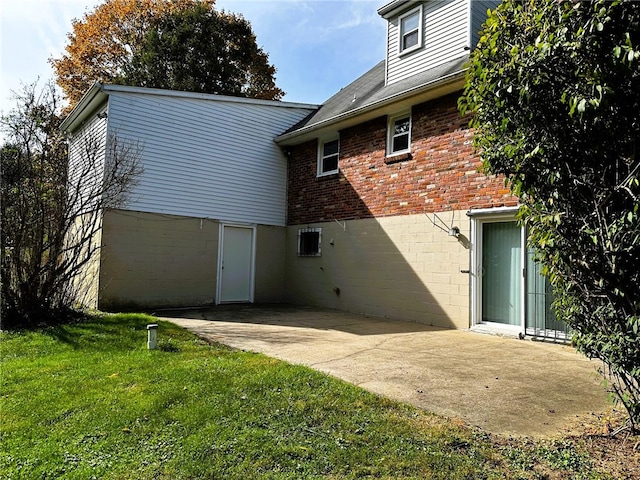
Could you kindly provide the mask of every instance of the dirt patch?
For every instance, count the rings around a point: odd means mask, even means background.
[[[633,434],[630,430],[619,428],[625,425],[626,415],[620,411],[612,408],[603,413],[593,413],[589,415],[577,417],[575,423],[567,428],[564,432],[552,438],[543,439],[504,437],[497,435],[490,435],[491,443],[502,452],[512,468],[521,472],[521,478],[543,478],[553,480],[566,478],[567,471],[579,472],[588,466],[609,478],[634,480],[640,478],[640,433]]]
[[[578,426],[568,429],[567,437],[584,446],[596,468],[600,471],[608,473],[618,478],[640,479],[640,433],[633,433],[627,429],[620,430],[620,427],[625,425],[626,419],[625,413],[615,409],[611,409],[603,414],[592,414],[591,419],[586,419]]]

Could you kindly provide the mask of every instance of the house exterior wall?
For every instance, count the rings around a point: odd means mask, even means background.
[[[477,44],[480,37],[479,32],[487,17],[487,10],[489,9],[494,10],[501,2],[501,0],[470,0],[471,16],[471,48],[474,48]]]
[[[107,153],[107,119],[94,116],[69,139],[69,173],[72,185],[81,185],[81,191],[77,192],[78,196],[76,200],[83,208],[89,207],[90,198],[95,197],[96,192],[103,191],[102,181],[104,174],[105,157]],[[102,111],[104,112],[106,106],[103,106]]]
[[[461,229],[461,236],[456,239],[434,226],[429,217],[419,214],[345,221],[342,225],[332,221],[312,223],[312,227],[322,227],[322,255],[315,257],[297,257],[296,248],[298,226],[289,226],[287,234],[287,286],[285,297],[288,302],[296,304],[313,305],[364,314],[418,322],[448,328],[467,328],[469,324],[469,274],[461,271],[469,269],[469,222],[464,211],[440,212],[439,217],[447,223],[452,222]]]
[[[219,228],[217,222],[195,218],[119,210],[112,210],[105,213],[103,223],[100,280],[100,295],[99,308],[109,310],[124,308],[139,308],[173,306],[194,306],[213,303],[215,299]]]
[[[226,98],[204,99],[166,94],[126,92],[109,91],[109,133],[118,137],[123,142],[135,142],[142,151],[141,163],[144,170],[127,206],[129,210],[215,219],[225,221],[277,225],[285,225],[286,191],[286,159],[272,139],[306,116],[312,109],[285,103],[231,100]]]
[[[73,280],[73,291],[75,303],[79,306],[87,308],[97,308],[98,304],[99,292],[100,250],[102,239],[102,231],[101,227],[102,215],[85,214],[75,218],[69,233],[69,241],[71,245],[79,246],[79,241],[74,239],[88,237],[88,232],[95,232],[92,238],[84,245],[80,252],[73,251],[73,255],[79,255],[82,260],[89,258],[86,262],[78,268],[77,274]],[[74,258],[78,262],[78,256]]]
[[[286,259],[286,298],[288,302],[315,305],[420,322],[444,327],[465,328],[469,326],[469,280],[470,244],[468,210],[518,205],[502,179],[479,174],[480,160],[474,153],[468,119],[461,116],[457,108],[457,93],[412,107],[411,155],[386,157],[387,118],[381,117],[340,132],[339,174],[328,177],[316,177],[317,142],[307,142],[291,149],[289,164],[289,210]],[[297,230],[304,227],[322,227],[321,257],[297,257]],[[456,238],[434,225],[434,221],[442,227],[457,226],[462,233]]]
[[[110,210],[105,213],[103,222],[99,280],[99,307],[103,309],[173,307],[209,305],[214,304],[217,281],[220,226],[219,222],[197,218],[121,210]],[[258,225],[256,231],[256,248],[255,301],[262,303],[282,302],[284,285],[284,261],[285,227]]]
[[[474,153],[472,144],[473,132],[468,127],[468,118],[461,116],[457,108],[457,95],[454,94],[412,107],[411,158],[400,161],[395,157],[386,157],[386,117],[381,117],[340,132],[339,174],[327,177],[316,177],[317,142],[311,141],[291,148],[289,168],[288,224],[293,225],[338,220],[403,215],[517,205],[517,201],[510,193],[502,178],[490,178],[478,172],[480,161]]]
[[[286,227],[260,225],[257,227],[256,238],[255,280],[254,303],[277,303],[282,302],[284,298],[285,280],[285,257]]]
[[[71,184],[79,186],[79,190],[72,189],[69,193],[70,197],[74,203],[73,210],[79,214],[74,220],[74,224],[68,233],[67,241],[72,245],[78,246],[83,242],[79,239],[87,237],[91,231],[96,231],[92,239],[84,245],[81,252],[72,252],[75,257],[74,261],[82,261],[95,249],[89,260],[81,266],[73,280],[73,293],[75,303],[80,306],[90,308],[98,307],[100,258],[99,249],[102,231],[100,227],[101,215],[95,211],[88,213],[100,199],[95,195],[103,190],[102,182],[104,175],[105,156],[107,152],[107,119],[94,116],[69,139],[69,174]],[[101,105],[98,111],[104,112],[107,105]]]
[[[389,19],[388,26],[387,49],[387,66],[386,83],[389,85],[420,72],[468,54],[469,40],[469,9],[468,0],[436,0],[423,3],[423,48],[404,55],[400,55],[398,46],[399,36],[399,16],[417,6],[417,3],[410,2],[405,10]]]

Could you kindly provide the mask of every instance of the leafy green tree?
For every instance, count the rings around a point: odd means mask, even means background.
[[[476,130],[475,144],[489,173],[505,175],[513,191],[523,203],[518,216],[528,227],[530,245],[534,247],[556,292],[555,314],[573,328],[577,348],[589,357],[602,360],[613,389],[628,411],[632,427],[640,426],[640,184],[639,180],[640,100],[640,4],[632,1],[608,1],[506,0],[488,17],[477,48],[471,56],[467,84],[459,105],[463,112],[473,111],[472,125]]]
[[[268,56],[258,46],[250,24],[241,16],[232,13],[220,12],[201,4],[194,5],[163,16],[146,34],[139,49],[134,53],[130,62],[125,67],[119,82],[130,85],[266,99],[280,99],[284,93],[274,84],[275,68],[268,63]]]
[[[68,36],[67,52],[60,57],[50,59],[58,83],[69,103],[69,108],[73,108],[94,82],[113,83],[242,96],[278,100],[284,95],[275,85],[275,69],[268,61],[268,55],[258,46],[250,24],[240,16],[214,10],[214,0],[105,0],[81,18],[72,22],[73,30]]]
[[[40,91],[36,84],[25,86],[22,92],[15,94],[16,105],[0,122],[6,141],[0,149],[0,209],[1,311],[2,327],[30,327],[67,319],[82,291],[83,282],[78,278],[95,256],[100,246],[94,239],[100,228],[103,210],[124,201],[140,170],[138,166],[139,150],[133,145],[123,145],[114,138],[102,139],[86,134],[77,155],[78,163],[69,168],[66,140],[59,129],[62,118],[60,114],[61,97],[51,82]]]
[[[212,8],[213,0],[105,0],[81,18],[72,20],[72,31],[67,35],[68,43],[65,47],[66,53],[59,58],[50,58],[54,70],[57,84],[62,89],[69,104],[68,108],[73,108],[86,92],[95,82],[112,83],[119,77],[135,52],[139,49],[145,34],[152,25],[165,15],[184,8],[195,3],[201,3]]]

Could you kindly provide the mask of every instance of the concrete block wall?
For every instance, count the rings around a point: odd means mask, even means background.
[[[74,261],[83,261],[88,257],[88,261],[82,265],[73,280],[73,292],[75,304],[80,307],[91,308],[97,308],[98,304],[99,292],[100,252],[100,247],[102,243],[102,227],[101,229],[102,216],[95,216],[91,214],[87,214],[77,217],[74,221],[73,227],[69,233],[69,241],[73,244],[78,244],[79,240],[73,240],[87,236],[89,232],[95,232],[90,241],[80,252],[74,252],[75,257]]]
[[[216,297],[220,222],[212,220],[190,217],[119,210],[110,210],[104,216],[100,259],[99,296],[98,306],[105,310],[166,307],[192,307],[215,304]],[[254,302],[267,303],[281,302],[283,298],[285,261],[284,250],[286,227],[258,225],[256,229],[256,246]]]
[[[439,212],[438,217],[448,225],[458,226],[461,233],[458,238],[450,236],[444,231],[433,225],[433,215],[419,214],[343,221],[315,222],[309,226],[322,228],[322,255],[317,257],[297,257],[298,226],[288,226],[286,250],[286,284],[285,299],[293,304],[312,305],[358,313],[412,321],[449,328],[467,328],[469,324],[469,274],[463,271],[469,269],[469,234],[470,222],[464,211]]]
[[[412,110],[411,154],[394,157],[386,157],[387,116],[383,116],[340,132],[340,144],[339,173],[329,177],[317,177],[317,141],[307,142],[290,149],[288,181],[288,225],[344,219],[365,218],[516,205],[517,201],[510,193],[502,178],[489,177],[479,172],[481,162],[472,149],[473,132],[468,128],[468,118],[461,116],[457,108],[458,94],[454,94],[414,106]]]
[[[258,225],[256,233],[255,287],[254,292],[254,303],[278,303],[283,301],[283,295],[285,284],[285,257],[286,227]]]
[[[99,307],[106,310],[179,306],[193,306],[211,304],[215,301],[219,229],[219,222],[189,217],[118,210],[112,210],[105,213],[103,223],[100,280]]]

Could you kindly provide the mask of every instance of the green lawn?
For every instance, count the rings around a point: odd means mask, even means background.
[[[146,325],[156,319],[141,315],[104,315],[71,325],[54,327],[35,332],[1,333],[0,478],[12,479],[77,478],[153,479],[356,478],[545,478],[541,472],[558,471],[566,478],[605,478],[592,469],[589,456],[572,444],[498,444],[482,433],[374,395],[356,387],[304,367],[294,366],[268,357],[207,344],[175,325],[160,322],[159,350],[146,350]]]

